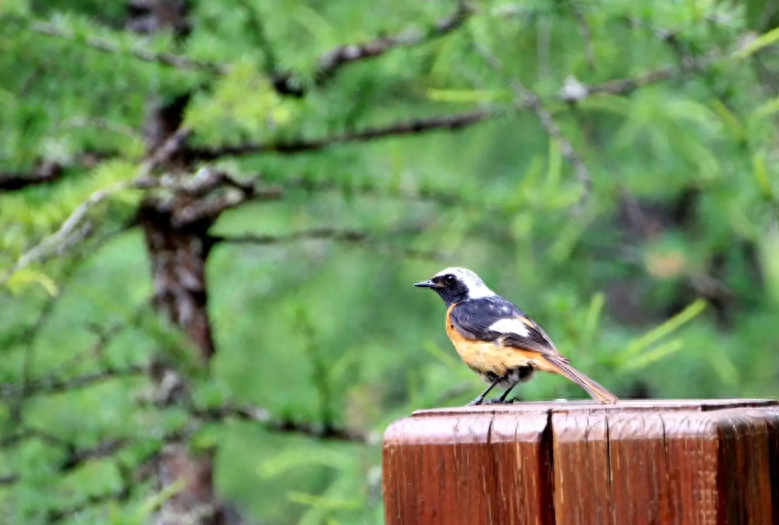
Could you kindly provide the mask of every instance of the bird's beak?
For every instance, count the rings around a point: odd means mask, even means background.
[[[418,282],[413,285],[416,287],[427,288],[431,288],[435,289],[440,287],[439,285],[430,280],[428,280],[424,281]]]

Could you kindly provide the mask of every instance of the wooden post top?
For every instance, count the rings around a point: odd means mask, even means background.
[[[766,399],[721,399],[713,400],[623,400],[614,405],[602,405],[587,401],[537,402],[420,410],[391,424],[384,435],[383,468],[386,525],[591,525],[672,525],[779,525],[779,401]]]

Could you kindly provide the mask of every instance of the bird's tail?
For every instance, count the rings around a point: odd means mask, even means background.
[[[545,358],[555,369],[554,371],[577,384],[581,387],[595,400],[603,404],[613,404],[619,401],[617,397],[595,381],[585,375],[574,368],[563,358],[559,358],[555,356],[545,356]]]

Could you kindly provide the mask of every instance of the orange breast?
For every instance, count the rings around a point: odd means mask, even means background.
[[[456,303],[447,309],[446,322],[446,328],[447,334],[459,356],[468,367],[480,374],[493,373],[499,376],[503,376],[510,370],[524,366],[531,365],[538,367],[537,362],[539,355],[535,352],[526,351],[497,343],[480,341],[467,338],[458,332],[451,322],[451,313]]]

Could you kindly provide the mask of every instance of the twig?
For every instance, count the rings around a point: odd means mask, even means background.
[[[207,167],[201,169],[189,183],[178,188],[186,197],[186,204],[178,206],[174,205],[164,205],[173,211],[172,223],[174,227],[179,227],[199,221],[206,218],[214,220],[222,213],[249,200],[256,201],[267,201],[280,199],[283,195],[283,190],[279,187],[260,187],[258,183],[262,178],[260,174],[247,181],[238,180],[226,173],[212,170]],[[211,194],[222,186],[228,189],[220,195]],[[199,197],[194,200],[190,197]]]
[[[363,43],[341,45],[322,54],[318,60],[315,75],[315,83],[321,86],[346,65],[367,59],[380,56],[396,48],[417,46],[447,35],[462,26],[472,13],[471,8],[464,2],[460,2],[455,12],[434,22],[428,30],[409,28],[395,35],[377,38]],[[227,74],[233,69],[231,65],[196,59],[165,52],[157,52],[137,47],[125,49],[119,44],[102,38],[87,36],[82,41],[89,47],[101,52],[115,54],[127,54],[140,60],[186,70],[203,70],[218,74]],[[266,62],[266,73],[272,81],[277,90],[283,94],[302,96],[304,92],[295,76],[281,72],[278,68],[278,62],[265,32],[262,22],[245,0],[241,0],[259,45],[265,56]],[[72,31],[50,23],[34,22],[28,26],[32,31],[74,42],[82,42],[81,38]]]
[[[209,240],[213,245],[222,244],[265,245],[293,242],[303,240],[329,240],[353,243],[363,243],[380,250],[392,251],[390,246],[380,243],[376,240],[377,234],[363,231],[331,228],[320,228],[280,235],[264,234],[224,235],[212,235]],[[405,247],[400,250],[407,257],[429,260],[446,260],[447,256],[441,253],[419,250]],[[391,233],[393,234],[405,234],[422,232],[424,228],[417,227],[402,229]]]
[[[294,154],[321,150],[336,145],[355,142],[366,142],[396,136],[413,135],[438,130],[459,130],[480,122],[495,118],[501,114],[497,110],[480,109],[469,112],[403,121],[384,126],[369,128],[358,132],[339,134],[313,139],[299,139],[295,140],[264,143],[253,142],[230,146],[191,148],[187,151],[194,159],[207,161],[217,159],[224,156],[240,156],[272,152],[284,154]]]
[[[642,87],[667,80],[673,79],[693,69],[702,70],[718,64],[723,58],[719,53],[713,52],[707,55],[697,58],[687,67],[681,67],[676,64],[671,64],[631,77],[617,79],[594,85],[587,85],[576,82],[575,89],[563,89],[561,96],[563,102],[576,102],[584,99],[593,94],[626,95]]]
[[[306,240],[322,239],[346,241],[349,242],[359,242],[367,240],[370,236],[367,232],[351,230],[344,230],[332,228],[318,228],[320,229],[306,230],[284,235],[261,234],[223,235],[212,236],[211,238],[214,243],[265,245]]]
[[[460,27],[466,22],[473,12],[472,8],[465,2],[459,2],[455,12],[436,21],[431,28],[425,31],[414,28],[410,28],[398,34],[379,38],[359,44],[342,45],[324,54],[319,58],[315,78],[316,85],[321,85],[332,78],[343,66],[363,60],[380,56],[395,48],[416,46],[447,35]]]
[[[18,190],[31,186],[54,182],[60,180],[65,171],[64,166],[58,162],[48,161],[43,161],[29,173],[19,172],[6,172],[0,173],[0,193]]]
[[[16,426],[21,419],[23,405],[28,393],[28,389],[35,359],[35,344],[37,336],[42,328],[48,321],[61,294],[47,296],[46,302],[33,325],[21,335],[26,342],[22,367],[22,384],[19,390],[19,397],[10,404],[10,418]]]
[[[375,433],[366,433],[360,430],[329,426],[318,427],[307,422],[297,422],[293,420],[273,417],[267,409],[250,406],[239,406],[228,405],[197,412],[199,416],[207,420],[218,421],[231,418],[259,423],[268,430],[276,432],[301,434],[319,439],[375,444],[381,437]]]
[[[166,52],[156,52],[137,47],[126,49],[121,45],[108,40],[92,36],[82,37],[70,30],[59,27],[54,24],[41,22],[35,22],[29,25],[29,29],[37,33],[52,36],[73,42],[84,43],[91,48],[101,52],[112,54],[127,54],[145,62],[156,63],[181,69],[190,70],[204,70],[220,74],[226,74],[231,68],[226,65],[182,56]]]
[[[132,365],[122,368],[107,368],[100,371],[81,375],[70,378],[60,378],[51,376],[31,381],[27,386],[26,395],[47,394],[54,394],[90,386],[110,379],[143,375],[146,371],[146,367],[142,365]],[[23,387],[11,384],[2,384],[0,388],[0,397],[18,396],[21,392]]]
[[[46,523],[51,524],[59,523],[71,517],[92,507],[97,506],[112,501],[124,501],[128,500],[132,493],[132,484],[126,484],[116,491],[99,494],[88,495],[84,500],[69,507],[49,510],[46,516]]]
[[[543,106],[538,96],[518,79],[513,77],[508,79],[517,98],[516,104],[518,109],[524,109],[528,107],[534,111],[543,126],[552,139],[558,142],[562,154],[572,165],[584,191],[583,195],[578,204],[580,206],[585,203],[592,189],[592,179],[586,166],[574,149],[572,145],[562,132],[552,116]],[[487,49],[477,44],[478,50],[492,68],[505,75],[505,69],[501,61]]]
[[[255,38],[258,45],[264,56],[265,60],[264,68],[267,76],[274,79],[279,73],[278,60],[274,50],[267,36],[261,14],[257,12],[257,8],[249,4],[248,0],[238,0],[246,14],[250,26],[252,30],[252,34]]]
[[[578,5],[577,0],[570,0],[570,3],[573,13],[578,25],[580,33],[585,43],[585,55],[590,72],[595,70],[595,58],[590,27],[585,14],[582,10],[580,5]]]

